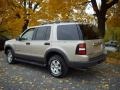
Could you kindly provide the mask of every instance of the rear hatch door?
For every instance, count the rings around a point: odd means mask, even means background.
[[[95,57],[99,55],[103,52],[103,43],[102,38],[101,38],[98,30],[96,26],[92,25],[85,24],[87,25],[80,25],[80,28],[83,36],[83,40],[85,40],[86,46],[87,55],[91,58]]]

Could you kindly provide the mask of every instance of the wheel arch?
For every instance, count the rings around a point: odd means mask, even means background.
[[[10,49],[13,51],[14,54],[13,48],[9,45],[7,45],[6,47],[5,45],[4,52],[6,54],[7,54],[7,50]]]
[[[68,65],[68,60],[69,62],[67,55],[62,51],[58,49],[52,49],[48,50],[45,54],[45,59],[47,64],[48,64],[49,58],[54,55],[60,55],[64,60],[67,65]]]

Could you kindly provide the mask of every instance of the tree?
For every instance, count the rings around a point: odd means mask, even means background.
[[[88,1],[89,0],[0,0],[1,2],[0,1],[0,18],[2,17],[2,19],[0,19],[0,25],[1,23],[2,28],[4,27],[12,37],[16,37],[20,32],[25,30],[27,27],[28,26],[32,26],[40,24],[37,20],[47,21],[57,21],[57,20],[61,21],[76,20],[82,22],[80,21],[87,22],[92,22],[93,16],[89,16],[86,14],[85,13],[85,8]],[[118,2],[118,0],[102,0],[102,4],[100,9],[98,9],[96,2],[96,0],[91,0],[91,2],[93,6],[94,11],[96,12],[95,16],[97,17],[98,21],[98,27],[102,36],[104,36],[105,30],[106,12],[107,14],[108,9],[114,5],[114,4]],[[4,9],[4,4],[2,3],[7,2],[7,4],[5,4],[5,10],[1,8],[2,6]]]
[[[85,9],[85,5],[82,5],[82,3],[88,1],[86,0],[53,0],[55,1],[51,0],[47,0],[49,1],[47,2],[42,3],[42,7],[40,11],[39,12],[40,14],[39,15],[43,18],[47,20],[45,21],[58,21],[56,20],[61,21],[67,21],[76,20],[81,21],[82,17],[87,17],[87,14],[85,14],[84,9]],[[76,12],[73,11],[75,10]],[[84,16],[83,14],[84,12]]]
[[[108,28],[112,28],[119,27],[120,29],[120,16],[119,18],[120,14],[120,3],[117,3],[116,5],[109,10],[110,17],[108,21],[107,19],[107,26]]]
[[[43,0],[16,0],[20,6],[24,8],[24,19],[23,32],[26,28],[27,30],[28,25],[30,21],[30,18],[31,14],[35,13],[36,9],[38,9],[40,4]]]
[[[3,20],[2,15],[4,14],[7,7],[7,2],[4,0],[0,0],[0,23],[1,25]]]
[[[109,20],[108,18],[106,25],[107,23],[107,27],[106,34],[104,40],[107,41],[112,40],[110,39],[115,40],[117,40],[119,43],[120,45],[120,16],[119,18],[120,14],[120,3],[117,3],[115,6],[110,9],[108,15],[109,13]]]
[[[86,14],[84,14],[83,10],[85,6],[86,2],[90,2],[91,1],[83,0],[54,0],[54,3],[53,0],[49,0],[49,1],[46,6],[47,7],[43,7],[43,11],[42,10],[41,8],[41,12],[46,12],[44,13],[47,14],[48,17],[55,20],[59,20],[63,21],[67,20],[72,19],[74,18],[73,14],[75,13],[73,12],[72,11],[72,10],[79,6],[80,6],[79,8],[81,13],[79,13],[79,15],[83,20],[84,18],[83,22],[84,20],[85,22],[86,18],[88,19]],[[98,28],[100,33],[103,38],[105,34],[105,23],[107,19],[106,15],[108,10],[115,4],[118,3],[118,0],[101,0],[101,7],[102,8],[98,9],[97,3],[96,1],[98,0],[91,0],[92,5],[93,9],[95,12],[95,17],[97,17],[98,24]],[[78,13],[76,14],[77,18],[79,16],[77,15]],[[60,2],[61,4],[58,3]],[[79,20],[78,18],[76,19]]]
[[[106,16],[106,14],[109,8],[111,8],[114,4],[118,3],[119,0],[101,0],[101,7],[99,10],[96,2],[96,0],[91,0],[92,5],[95,12],[95,16],[97,17],[98,23],[98,28],[100,31],[101,36],[104,37],[105,33],[105,23],[107,19]]]

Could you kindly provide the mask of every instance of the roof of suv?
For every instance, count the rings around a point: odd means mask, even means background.
[[[54,23],[41,24],[41,25],[29,27],[29,28],[33,28],[37,27],[46,26],[59,25],[64,25],[77,24],[82,24],[87,25],[89,23],[85,23],[75,22],[52,22]]]

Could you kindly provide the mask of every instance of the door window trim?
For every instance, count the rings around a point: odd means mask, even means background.
[[[30,29],[35,29],[35,30],[33,30],[33,35],[31,40],[29,41],[33,40],[33,39],[35,36],[36,29],[37,28],[29,28],[25,30],[20,36],[20,38],[26,33],[29,31],[30,31]],[[22,41],[28,41],[26,40],[19,40]]]

